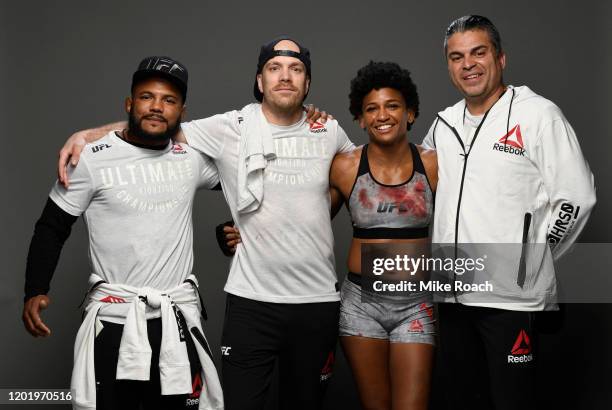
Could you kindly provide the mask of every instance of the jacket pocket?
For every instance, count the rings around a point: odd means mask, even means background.
[[[528,243],[529,228],[531,223],[532,215],[531,213],[527,212],[524,216],[523,232],[522,237],[522,244],[521,255],[519,265],[519,269],[517,277],[517,285],[521,288],[523,288],[525,282],[526,274],[526,254]]]

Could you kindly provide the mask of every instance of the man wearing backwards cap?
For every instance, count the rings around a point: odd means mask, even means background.
[[[34,337],[50,335],[50,330],[40,319],[40,311],[50,304],[47,293],[64,242],[78,216],[83,215],[87,223],[91,264],[90,289],[85,307],[86,314],[77,335],[71,387],[74,409],[136,409],[142,404],[145,409],[222,409],[223,401],[219,380],[200,323],[201,302],[198,297],[197,281],[193,275],[192,202],[196,190],[201,187],[212,188],[218,184],[217,170],[210,160],[187,145],[171,142],[179,130],[187,92],[188,71],[182,64],[167,57],[149,57],[142,61],[133,76],[131,96],[126,99],[125,106],[129,119],[126,130],[110,132],[94,144],[86,145],[78,166],[69,169],[71,185],[67,188],[56,182],[35,229],[28,256],[23,317],[26,328]]]
[[[294,40],[282,36],[261,47],[255,76],[254,95],[259,103],[247,105],[241,109],[182,124],[182,131],[178,137],[183,138],[194,148],[209,156],[218,168],[222,187],[234,220],[241,233],[242,241],[233,258],[225,290],[228,294],[222,342],[223,380],[226,409],[260,409],[264,405],[275,361],[279,359],[281,408],[315,409],[320,407],[325,386],[332,373],[337,332],[339,297],[334,261],[328,177],[331,161],[336,153],[351,150],[353,145],[335,120],[309,125],[302,110],[302,104],[308,92],[311,79],[310,52]],[[69,155],[78,156],[79,145],[98,136],[105,129],[114,129],[122,124],[111,124],[101,129],[80,132],[71,137],[61,152],[60,171],[62,175]]]

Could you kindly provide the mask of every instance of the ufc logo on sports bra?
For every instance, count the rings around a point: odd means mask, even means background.
[[[392,213],[396,208],[398,213],[404,213],[408,211],[408,209],[403,202],[379,202],[377,210],[378,213]]]

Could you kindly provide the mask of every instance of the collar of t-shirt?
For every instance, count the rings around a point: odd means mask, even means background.
[[[158,151],[165,150],[168,146],[168,144],[164,145],[147,145],[141,144],[124,139],[122,134],[118,131],[115,131],[115,135],[120,139],[129,144],[135,146],[139,148],[142,148],[154,150],[160,150]],[[172,143],[172,140],[169,142]]]
[[[475,132],[483,118],[485,114],[477,115],[472,115],[466,108],[464,116],[464,121],[463,125],[464,127],[463,140],[465,147],[466,151],[468,151],[473,140]]]
[[[301,129],[306,119],[306,113],[303,113],[301,117],[297,122],[290,125],[278,125],[268,122],[273,135],[273,137],[279,134],[288,133],[296,131]]]

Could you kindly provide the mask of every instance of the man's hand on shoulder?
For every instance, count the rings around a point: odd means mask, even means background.
[[[182,130],[179,130],[173,138],[173,141],[177,143],[182,143],[187,144],[187,140]]]
[[[333,121],[334,117],[330,114],[326,113],[326,111],[321,111],[316,107],[312,104],[308,104],[303,107],[306,114],[306,119],[309,124],[314,124],[315,122],[326,123],[328,119]]]
[[[67,173],[67,168],[69,160],[72,167],[77,166],[81,153],[87,143],[86,135],[87,135],[88,130],[80,131],[73,134],[66,142],[59,152],[58,167],[58,178],[61,184],[67,189],[69,184]]]
[[[47,308],[51,302],[47,295],[39,295],[29,298],[24,304],[22,319],[26,329],[33,337],[48,337],[51,333],[50,329],[45,325],[40,316],[40,311]]]
[[[123,121],[109,124],[96,128],[76,132],[68,139],[62,148],[59,153],[58,166],[58,178],[61,184],[67,189],[69,185],[67,170],[68,162],[73,167],[77,165],[79,161],[81,153],[87,143],[93,142],[101,138],[109,132],[115,130],[121,130],[127,126],[127,122]]]

